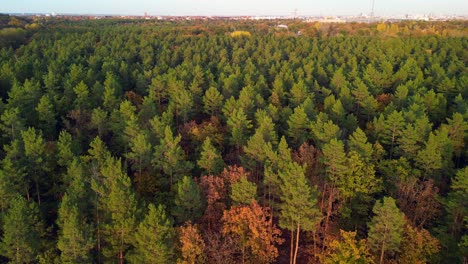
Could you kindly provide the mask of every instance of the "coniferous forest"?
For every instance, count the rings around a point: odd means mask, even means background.
[[[467,21],[333,24],[288,21],[238,21],[218,20],[170,21],[105,19],[101,20],[31,19],[0,15],[0,263],[215,263],[466,263],[468,259],[468,38]],[[288,29],[277,27],[278,23],[287,23]]]

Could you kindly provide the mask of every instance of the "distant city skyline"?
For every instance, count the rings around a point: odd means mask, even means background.
[[[291,0],[287,1],[265,0],[166,0],[82,0],[78,1],[66,0],[1,0],[0,13],[47,13],[70,14],[108,14],[131,15],[142,15],[146,13],[150,15],[173,16],[235,16],[244,15],[253,16],[257,15],[266,16],[284,16],[293,15],[297,9],[297,16],[330,15],[356,15],[361,13],[370,14],[372,7],[372,0]],[[415,14],[456,15],[468,15],[468,5],[466,0],[375,0],[375,16]]]

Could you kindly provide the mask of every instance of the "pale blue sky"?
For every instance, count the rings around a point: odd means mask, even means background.
[[[0,0],[0,13],[49,13],[53,12],[60,13],[112,14],[129,14],[142,15],[146,12],[151,15],[291,15],[296,8],[299,15],[353,15],[361,13],[370,13],[373,0]],[[447,14],[468,15],[468,0],[375,0],[375,15],[418,14]]]

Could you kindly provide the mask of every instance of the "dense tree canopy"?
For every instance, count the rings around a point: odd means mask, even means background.
[[[464,263],[468,260],[467,168],[468,152],[467,21],[333,24],[302,22],[298,20],[273,21],[193,20],[138,20],[106,19],[101,20],[35,19],[0,16],[0,263],[274,263],[360,263]],[[288,23],[289,30],[277,29],[278,23]]]

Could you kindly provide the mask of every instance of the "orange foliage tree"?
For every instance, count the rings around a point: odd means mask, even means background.
[[[270,216],[268,208],[262,208],[255,200],[249,206],[242,206],[232,207],[229,211],[225,211],[222,220],[224,224],[222,232],[226,235],[232,235],[240,248],[242,255],[242,263],[245,263],[247,258],[250,263],[271,263],[275,261],[279,254],[276,245],[280,244],[284,241],[280,237],[281,231],[274,225],[269,217]]]

